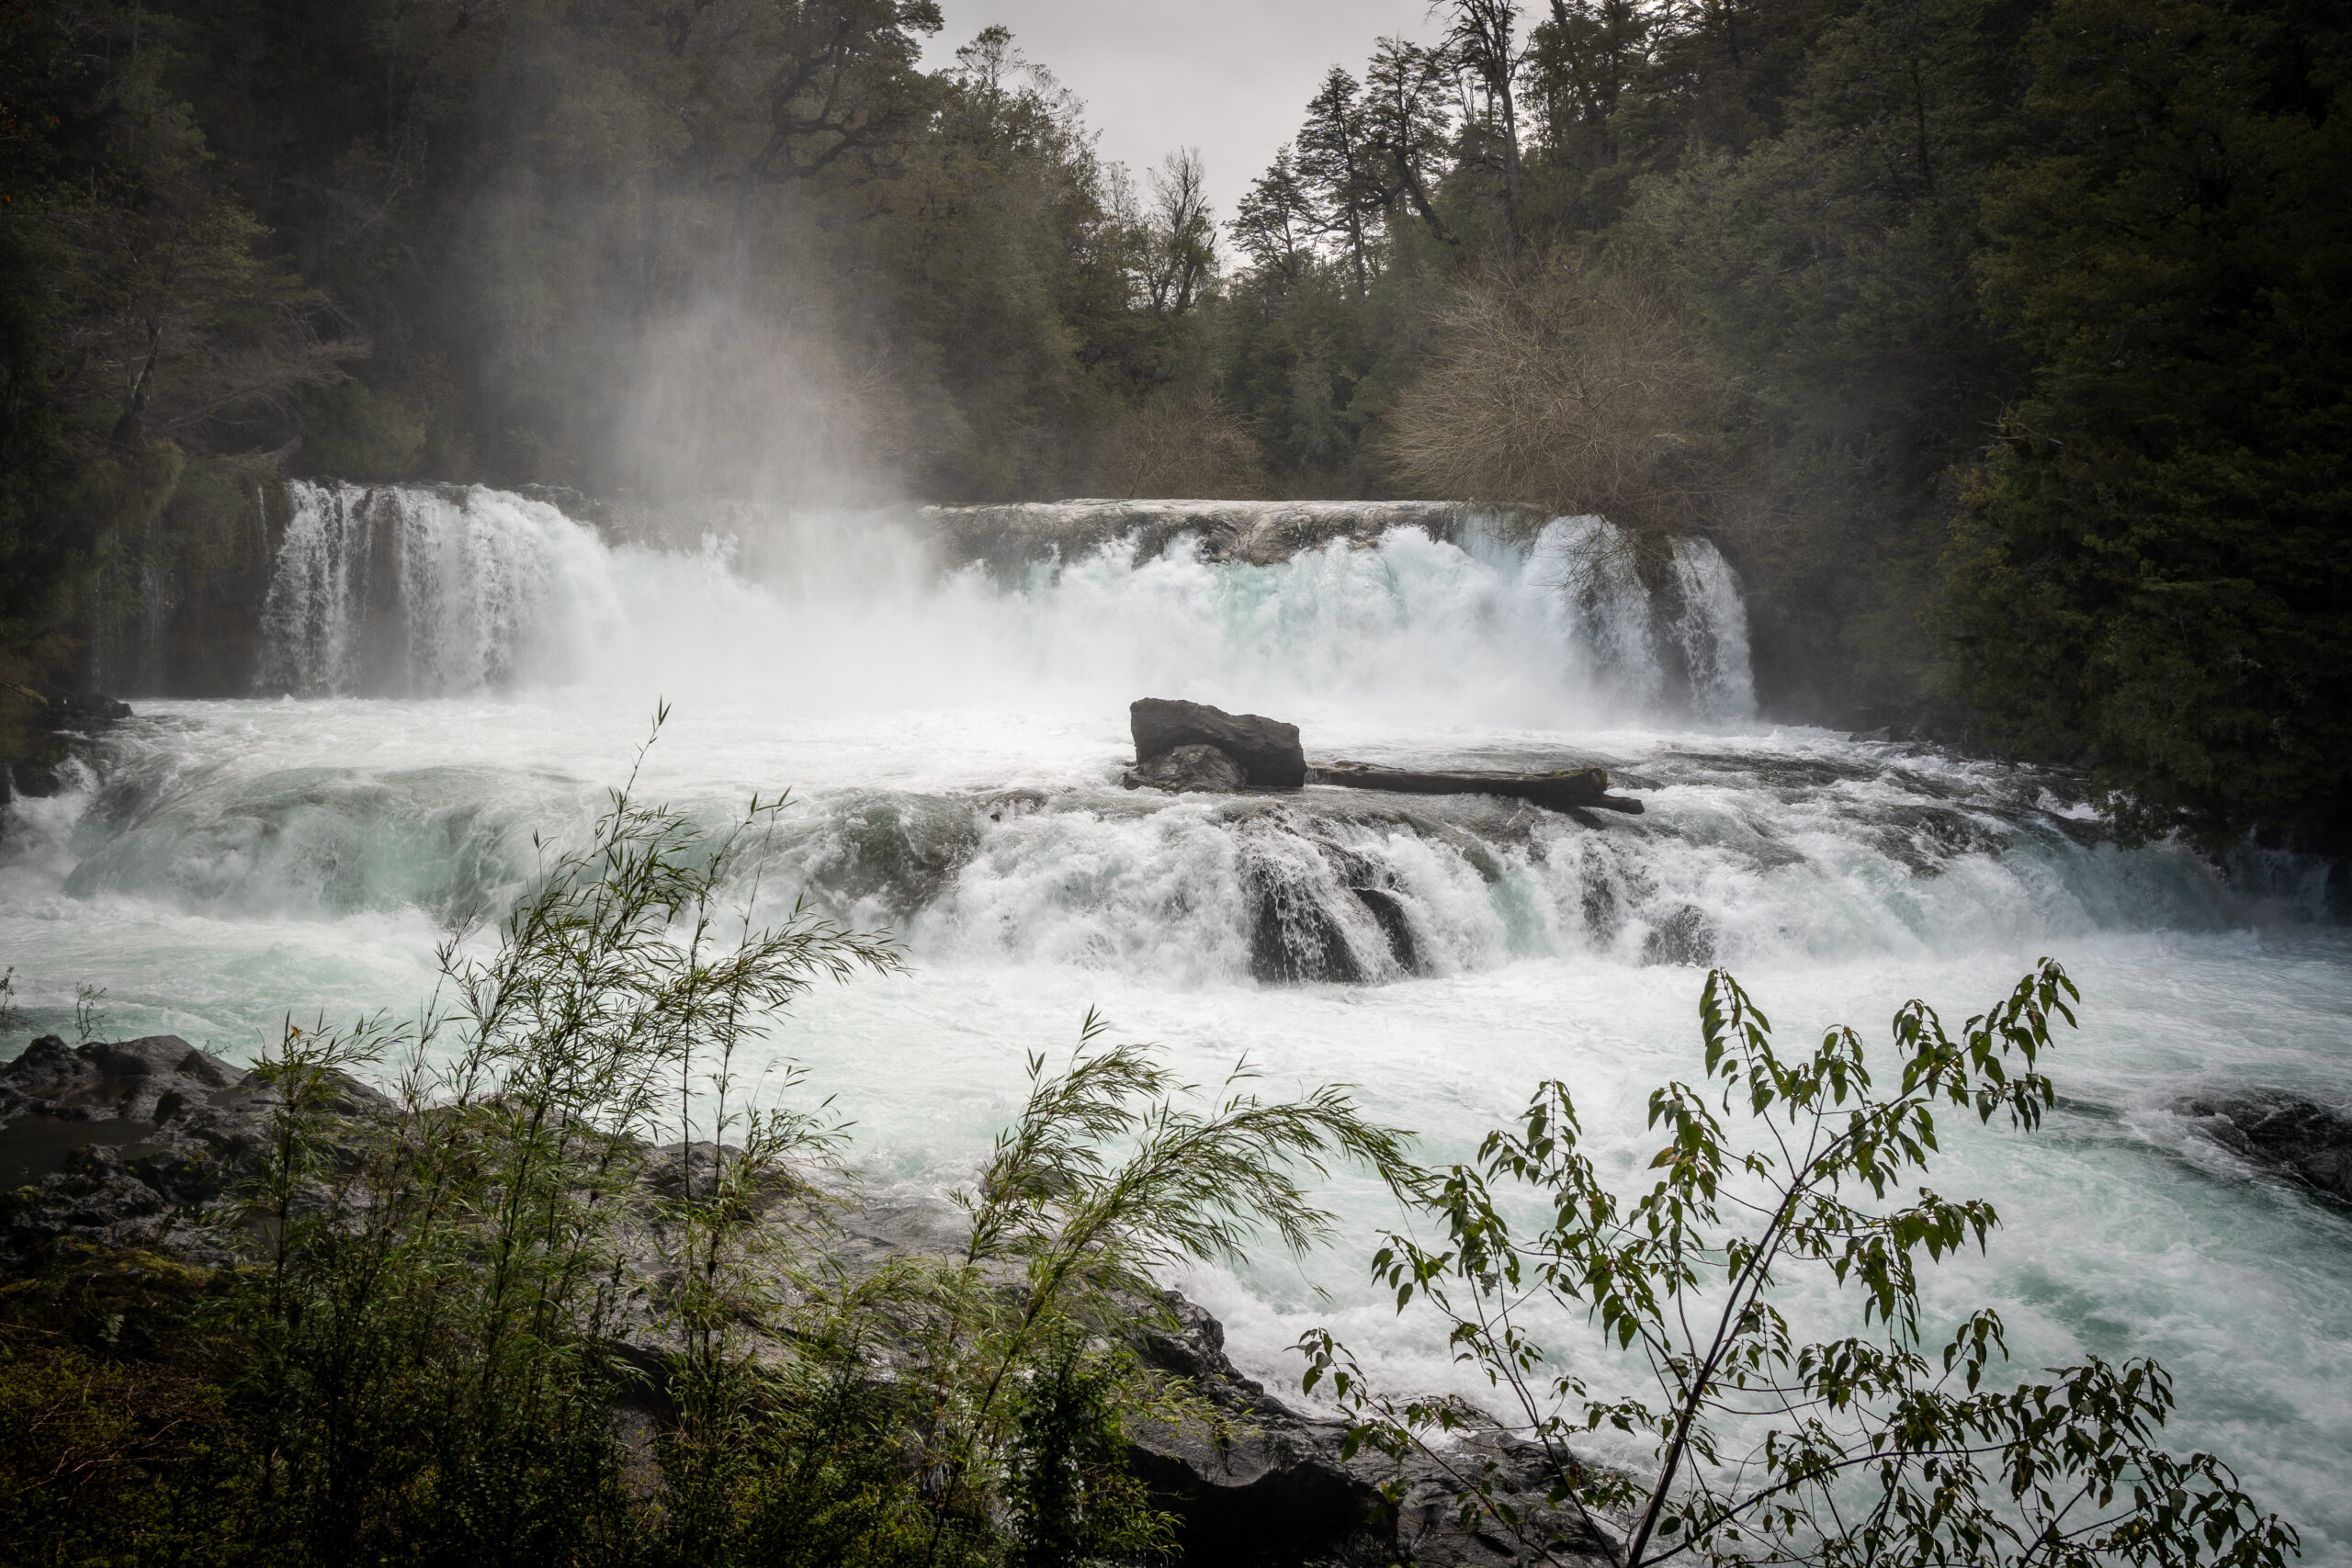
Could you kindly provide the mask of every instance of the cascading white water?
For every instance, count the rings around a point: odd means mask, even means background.
[[[1381,505],[1325,508],[1369,521],[1370,548],[1337,537],[1265,565],[1218,565],[1185,536],[1144,558],[1125,538],[1047,555],[993,576],[976,567],[942,573],[917,547],[905,520],[870,513],[822,526],[738,510],[726,519],[741,535],[684,554],[611,547],[551,504],[492,491],[293,483],[288,525],[264,613],[263,692],[445,695],[531,684],[767,683],[815,661],[815,678],[866,701],[900,696],[920,705],[979,689],[1116,691],[1203,681],[1311,704],[1343,694],[1356,703],[1539,723],[1681,708],[1701,720],[1746,719],[1753,711],[1744,608],[1729,567],[1705,540],[1676,541],[1677,604],[1656,609],[1616,529],[1598,518],[1559,519],[1529,537],[1472,524],[1456,542],[1433,538],[1408,507],[1386,532]],[[767,570],[748,581],[735,564],[747,552]]]
[[[718,818],[752,792],[796,791],[762,866],[762,892],[899,933],[913,973],[811,995],[775,1040],[854,1115],[872,1179],[932,1194],[961,1178],[1018,1099],[1025,1050],[1060,1048],[1091,1004],[1208,1083],[1243,1054],[1282,1087],[1343,1078],[1439,1160],[1462,1157],[1546,1075],[1575,1083],[1596,1161],[1635,1180],[1649,1155],[1642,1100],[1653,1083],[1690,1073],[1700,964],[1733,965],[1793,1043],[1837,1021],[1873,1037],[1910,995],[1965,1017],[2051,953],[2084,983],[2086,1029],[2053,1055],[2063,1101],[2036,1139],[1952,1125],[1939,1187],[1995,1199],[2008,1222],[1988,1254],[1939,1272],[1932,1305],[1997,1304],[2021,1364],[2154,1353],[2180,1380],[2182,1444],[2220,1448],[2303,1529],[2310,1561],[2352,1562],[2352,1223],[2202,1138],[2168,1107],[2180,1093],[2248,1087],[2352,1101],[2340,1024],[2352,1011],[2352,943],[2324,919],[2324,870],[2278,854],[2218,867],[2185,846],[2108,843],[2065,777],[1757,722],[1739,584],[1712,545],[1687,539],[1647,564],[1606,523],[1324,508],[1288,553],[1232,549],[1215,530],[1104,529],[1102,509],[1023,509],[1026,547],[944,565],[922,517],[713,515],[724,538],[673,551],[609,542],[552,504],[490,491],[299,486],[266,614],[270,662],[253,701],[141,705],[103,780],[81,795],[17,805],[0,850],[0,939],[33,1028],[69,1026],[77,983],[106,987],[109,1034],[166,1030],[243,1056],[285,1018],[415,1005],[446,927],[498,908],[537,863],[533,836],[574,837],[634,765],[640,795]],[[1595,828],[1504,802],[1310,789],[1292,795],[1170,796],[1120,789],[1129,700],[1186,696],[1300,722],[1311,757],[1477,767],[1607,766],[1649,809]],[[1283,1347],[1315,1323],[1340,1328],[1393,1387],[1463,1393],[1443,1339],[1365,1283],[1354,1244],[1331,1256],[1186,1278],[1253,1373],[1295,1386]],[[1328,1191],[1355,1241],[1392,1218],[1377,1185],[1343,1176]],[[640,766],[634,756],[657,696],[675,714]],[[1215,508],[1127,509],[1151,524]]]
[[[617,610],[608,552],[593,533],[549,504],[480,487],[424,489],[293,481],[288,485],[288,521],[263,613],[265,646],[257,683],[264,689],[313,695],[363,692],[435,696],[566,675],[609,628]]]
[[[1673,542],[1671,561],[1681,607],[1672,622],[1672,638],[1680,651],[1694,709],[1704,717],[1725,720],[1744,718],[1755,713],[1756,702],[1749,656],[1746,607],[1730,565],[1711,540],[1686,537]]]

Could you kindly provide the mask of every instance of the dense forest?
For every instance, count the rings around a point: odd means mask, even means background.
[[[0,0],[0,756],[21,752],[47,699],[100,678],[108,627],[164,594],[196,611],[266,562],[275,477],[456,479],[668,498],[707,492],[802,503],[1110,494],[1442,496],[1606,513],[1640,539],[1707,532],[1747,579],[1766,705],[1780,717],[1917,728],[1984,750],[2088,767],[2126,832],[2266,837],[2339,852],[2352,825],[2352,21],[2316,0],[1442,0],[1441,42],[1332,39],[1335,65],[1236,213],[1209,211],[1191,153],[1137,175],[1098,158],[1080,105],[999,28],[922,70],[939,8],[915,0]],[[190,655],[172,673],[182,690],[224,679]]]

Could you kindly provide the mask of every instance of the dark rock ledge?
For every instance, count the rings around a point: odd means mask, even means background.
[[[209,1267],[232,1262],[233,1248],[220,1224],[224,1201],[262,1156],[274,1093],[257,1078],[172,1035],[71,1047],[48,1035],[0,1069],[0,1278],[22,1271],[62,1238],[114,1249],[151,1249]],[[1225,1352],[1222,1325],[1196,1304],[1169,1292],[1170,1324],[1144,1328],[1138,1348],[1159,1369],[1193,1381],[1204,1416],[1139,1427],[1129,1456],[1136,1472],[1182,1521],[1182,1562],[1240,1568],[1371,1568],[1396,1562],[1479,1568],[1538,1561],[1487,1530],[1462,1531],[1443,1471],[1424,1460],[1398,1466],[1370,1452],[1341,1460],[1342,1424],[1288,1406],[1237,1370]],[[1555,1534],[1553,1562],[1614,1563],[1607,1540],[1544,1506],[1547,1467],[1532,1448],[1466,1450],[1469,1469],[1491,1460],[1499,1492]],[[937,1214],[879,1204],[843,1215],[840,1246],[851,1268],[956,1243]],[[379,1092],[346,1078],[336,1110],[358,1118],[390,1107]],[[663,1151],[700,1164],[716,1154],[673,1148]],[[673,1160],[648,1179],[658,1187]]]
[[[2352,1203],[2352,1116],[2307,1101],[2280,1095],[2242,1093],[2227,1095],[2186,1097],[2175,1102],[2172,1110],[2199,1122],[2200,1130],[2252,1164],[2281,1172],[2335,1200]]]
[[[24,747],[18,755],[0,754],[0,808],[20,797],[48,797],[70,787],[97,765],[103,739],[114,725],[133,716],[129,705],[105,695],[67,693],[44,694],[19,687],[13,694],[34,704]]]
[[[1220,751],[1250,787],[1296,789],[1306,782],[1307,770],[1297,726],[1252,714],[1234,715],[1206,705],[1177,700],[1145,698],[1131,704],[1130,719],[1138,771],[1128,778],[1129,784],[1159,783],[1139,773],[1177,752]]]

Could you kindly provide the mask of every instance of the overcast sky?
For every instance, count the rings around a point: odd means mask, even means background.
[[[1377,38],[1392,33],[1430,41],[1441,28],[1429,17],[1430,0],[941,0],[946,28],[933,43],[925,63],[934,68],[954,64],[954,51],[989,24],[1003,23],[1030,59],[1045,65],[1087,103],[1087,123],[1100,132],[1102,156],[1127,164],[1143,189],[1146,171],[1178,146],[1200,149],[1220,223],[1231,218],[1236,203],[1282,143],[1292,139],[1320,78],[1335,63],[1359,74]]]

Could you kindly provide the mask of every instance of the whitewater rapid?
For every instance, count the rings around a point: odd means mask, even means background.
[[[2064,778],[1757,720],[1737,579],[1704,541],[1680,541],[1645,575],[1598,519],[1384,521],[1272,559],[1220,558],[1213,537],[1104,538],[1024,558],[943,564],[922,518],[788,518],[653,547],[611,542],[551,502],[485,491],[297,488],[253,697],[140,704],[85,789],[15,806],[0,852],[0,946],[28,1015],[0,1050],[71,1021],[77,986],[103,987],[107,1035],[169,1031],[240,1058],[295,1017],[416,1008],[447,930],[512,897],[534,865],[533,835],[576,836],[635,766],[639,795],[718,818],[753,793],[795,792],[764,867],[769,893],[899,934],[910,974],[819,991],[781,1025],[774,1047],[854,1115],[869,1179],[935,1194],[958,1180],[1017,1103],[1025,1051],[1067,1049],[1090,1006],[1204,1082],[1246,1055],[1277,1089],[1342,1078],[1438,1160],[1462,1157],[1545,1076],[1574,1084],[1601,1164],[1633,1180],[1648,1156],[1640,1106],[1655,1082],[1695,1073],[1695,1004],[1706,964],[1733,966],[1793,1044],[1843,1021],[1878,1041],[1897,1005],[1922,995],[1957,1022],[2052,953],[2082,983],[2085,1027],[2052,1059],[2063,1102],[2041,1135],[1954,1129],[1938,1190],[1991,1197],[2007,1220],[1990,1249],[1936,1276],[1936,1306],[1999,1305],[2021,1364],[2153,1353],[2180,1379],[2178,1442],[2222,1450],[2304,1532],[2309,1561],[2352,1561],[2352,1220],[2210,1145],[2167,1106],[2189,1091],[2268,1089],[2339,1105],[2352,1099],[2352,952],[2310,863],[2248,855],[2222,869],[2177,845],[2118,851]],[[1492,767],[1607,766],[1648,808],[1595,829],[1510,803],[1307,791],[1293,796],[1170,797],[1119,789],[1128,700],[1183,696],[1299,722],[1311,757]],[[1394,1217],[1382,1194],[1351,1175],[1329,1189],[1349,1239],[1329,1252],[1178,1280],[1226,1321],[1238,1359],[1273,1384],[1296,1385],[1289,1341],[1329,1322],[1397,1386],[1475,1394],[1430,1323],[1392,1314],[1363,1276],[1363,1238]],[[659,699],[673,716],[640,765],[636,753]]]

